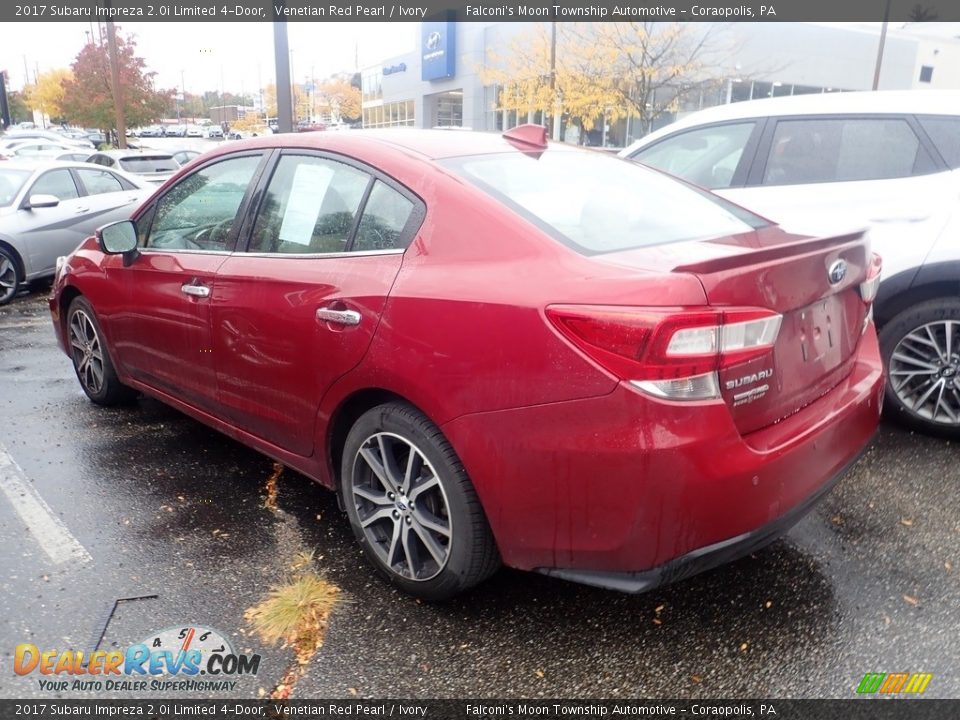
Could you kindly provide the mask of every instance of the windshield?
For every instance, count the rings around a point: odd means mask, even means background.
[[[176,170],[179,166],[172,157],[156,156],[139,156],[135,157],[124,158],[119,161],[122,169],[129,172],[141,174],[160,172],[167,172]]]
[[[745,232],[767,225],[767,221],[708,193],[631,162],[591,152],[547,152],[541,154],[515,153],[455,158],[445,164],[567,245],[584,254],[604,253],[674,242],[718,237]]]
[[[4,169],[0,169],[0,207],[11,205],[24,184],[31,174],[30,170]]]

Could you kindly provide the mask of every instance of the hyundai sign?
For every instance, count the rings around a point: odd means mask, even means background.
[[[455,38],[456,22],[448,21],[441,22],[423,22],[421,26],[422,30],[421,36],[422,80],[429,81],[451,78],[455,75],[455,59],[456,55]]]

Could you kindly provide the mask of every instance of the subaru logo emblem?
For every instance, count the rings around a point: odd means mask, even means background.
[[[828,273],[829,282],[833,285],[839,284],[845,278],[847,271],[847,263],[842,259],[838,259],[829,266]]]

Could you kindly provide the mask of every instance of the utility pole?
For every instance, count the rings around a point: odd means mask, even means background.
[[[890,10],[891,0],[886,0],[884,16],[882,24],[879,44],[872,89],[875,91],[878,90],[885,43],[887,33]]]
[[[277,121],[279,133],[292,132],[293,128],[292,113],[292,101],[289,48],[286,22],[276,16],[273,23],[276,72]],[[286,0],[278,0],[277,4],[282,9]]]
[[[552,138],[555,142],[560,140],[560,131],[562,108],[559,99],[556,86],[556,39],[557,33],[556,26],[556,22],[551,22],[550,83],[551,92],[554,102],[553,125]]]
[[[117,138],[117,144],[122,149],[126,149],[126,130],[119,67],[115,25],[111,18],[106,21],[107,27],[107,37],[109,58],[111,74],[111,88],[113,97]],[[105,7],[109,10],[111,6],[111,0],[105,0]]]

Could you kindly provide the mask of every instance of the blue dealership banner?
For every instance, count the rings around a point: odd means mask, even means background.
[[[456,23],[449,19],[441,21],[423,21],[421,29],[421,46],[420,46],[422,65],[421,80],[430,81],[451,78],[455,76],[456,68]]]

